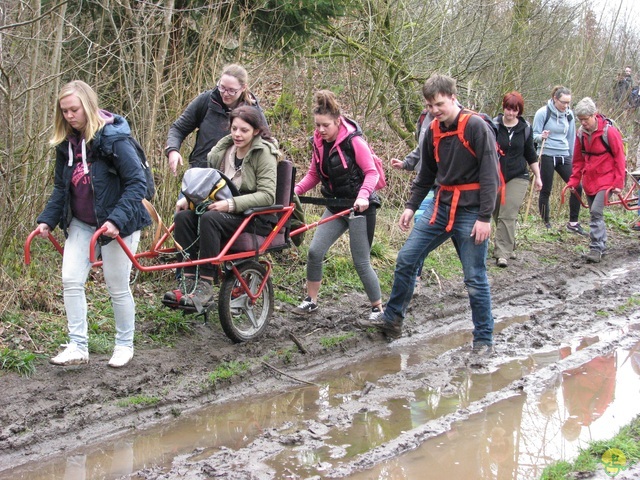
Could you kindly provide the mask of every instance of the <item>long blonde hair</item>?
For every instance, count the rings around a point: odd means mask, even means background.
[[[244,102],[249,105],[254,105],[255,101],[249,91],[248,86],[248,74],[245,68],[237,64],[231,64],[224,67],[221,75],[219,76],[221,77],[225,75],[231,76],[236,78],[242,87],[245,87],[239,99],[240,102]]]
[[[50,145],[55,146],[63,142],[74,130],[65,119],[60,106],[60,101],[64,98],[70,95],[75,95],[80,101],[84,110],[87,122],[83,132],[84,138],[86,142],[91,141],[97,132],[105,125],[105,121],[100,117],[97,95],[89,85],[82,81],[78,80],[74,80],[63,86],[58,95],[55,109],[53,134],[50,140]]]

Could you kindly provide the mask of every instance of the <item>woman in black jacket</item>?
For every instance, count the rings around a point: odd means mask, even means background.
[[[508,258],[516,258],[514,253],[516,222],[518,213],[527,192],[529,183],[529,175],[528,166],[535,175],[534,184],[538,192],[542,187],[539,167],[534,146],[531,125],[522,117],[524,106],[523,96],[515,90],[504,95],[502,103],[504,113],[493,119],[498,127],[497,141],[499,148],[499,158],[501,175],[505,183],[505,189],[498,196],[493,217],[496,223],[496,230],[494,240],[494,256],[498,266],[504,268],[508,266]]]
[[[126,119],[98,108],[97,94],[83,81],[72,81],[62,88],[57,98],[53,136],[50,142],[56,149],[55,181],[53,191],[43,212],[37,219],[39,233],[45,238],[59,224],[66,236],[63,255],[62,276],[65,308],[67,316],[70,340],[63,351],[49,361],[53,364],[62,366],[88,363],[87,303],[85,296],[85,283],[91,267],[89,260],[90,239],[98,228],[107,228],[97,249],[102,256],[104,276],[111,299],[116,327],[115,349],[108,366],[123,367],[133,358],[133,341],[135,325],[135,304],[129,285],[131,263],[119,244],[111,239],[119,235],[133,253],[137,249],[141,228],[150,224],[151,220],[142,203],[146,190],[146,180],[136,151],[130,139],[130,129]]]
[[[247,105],[255,107],[260,113],[263,123],[267,126],[267,122],[255,96],[248,90],[248,75],[246,70],[241,66],[233,64],[225,67],[216,87],[200,94],[189,104],[181,115],[170,127],[165,150],[171,171],[177,176],[177,165],[183,165],[183,159],[180,153],[181,144],[188,135],[197,130],[197,134],[195,144],[189,158],[189,167],[207,167],[207,155],[218,141],[230,133],[230,122],[229,113],[238,106]]]

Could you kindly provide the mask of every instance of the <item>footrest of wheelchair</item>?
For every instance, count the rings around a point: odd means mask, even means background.
[[[189,305],[181,304],[178,302],[162,299],[162,302],[166,307],[177,310],[181,310],[186,313],[200,314],[211,311],[215,308],[215,302],[211,302],[205,305],[203,305],[203,309],[199,312],[197,308],[193,305]]]

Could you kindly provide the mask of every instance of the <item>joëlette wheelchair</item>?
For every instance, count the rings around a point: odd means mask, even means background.
[[[180,260],[146,265],[140,263],[141,259],[179,258],[181,246],[175,245],[172,234],[175,225],[165,226],[151,204],[145,201],[150,214],[158,224],[150,250],[133,254],[119,236],[115,238],[132,262],[133,268],[145,272],[180,269],[185,267],[206,264],[217,266],[220,285],[217,302],[212,302],[201,309],[177,304],[168,306],[189,313],[195,313],[208,318],[208,314],[217,305],[220,322],[224,332],[234,343],[245,342],[259,338],[267,328],[274,309],[274,293],[271,278],[272,266],[267,254],[289,248],[291,244],[291,237],[302,233],[319,225],[353,213],[353,208],[349,208],[317,222],[305,224],[294,230],[289,229],[289,221],[294,211],[293,192],[295,169],[291,161],[283,160],[278,163],[275,205],[256,208],[244,212],[244,221],[216,257]],[[267,237],[251,233],[251,224],[257,216],[276,214],[278,221]],[[90,248],[90,260],[96,269],[103,263],[97,260],[95,247],[105,229],[100,227],[92,236]],[[35,230],[27,237],[24,248],[25,264],[31,264],[30,244],[39,231]],[[62,255],[63,248],[50,233],[49,240]],[[321,201],[316,202],[306,199],[305,203],[327,204]],[[173,242],[174,246],[164,246]]]

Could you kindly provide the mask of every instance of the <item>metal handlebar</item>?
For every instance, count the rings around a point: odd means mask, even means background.
[[[302,233],[311,229],[340,217],[342,217],[353,214],[356,208],[352,207],[325,218],[310,224],[306,224],[290,232],[289,235],[290,237]]]
[[[31,261],[30,250],[32,240],[41,233],[37,228],[30,233],[25,242],[24,249],[24,256],[26,265],[30,265]],[[48,235],[48,240],[52,243],[58,252],[62,255],[63,253],[63,248],[51,233],[50,231]]]
[[[580,194],[574,189],[570,189],[568,185],[564,185],[566,186],[562,189],[561,196],[561,204],[564,204],[565,200],[565,192],[568,188],[572,193],[572,194],[576,196],[580,202],[583,208],[589,209],[589,205],[584,203]]]

